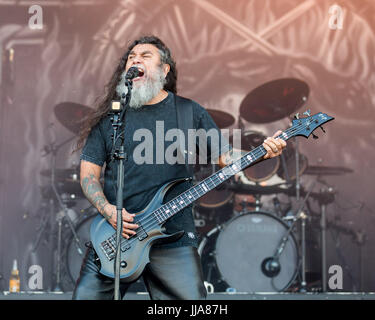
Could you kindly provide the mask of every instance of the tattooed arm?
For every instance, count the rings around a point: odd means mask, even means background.
[[[81,185],[83,192],[88,200],[94,205],[101,214],[108,220],[111,218],[104,210],[109,203],[106,198],[103,192],[102,185],[101,187],[100,181],[101,167],[97,165],[90,162],[85,161],[81,161],[80,175],[80,179]]]
[[[116,206],[109,203],[104,194],[100,181],[101,167],[93,163],[86,161],[82,160],[80,168],[80,179],[81,185],[83,192],[92,205],[94,205],[97,209],[110,224],[116,229],[117,213]],[[123,235],[126,239],[130,237],[128,236],[136,233],[132,229],[136,229],[139,225],[128,223],[133,221],[135,215],[128,213],[124,208],[122,212],[123,224]]]

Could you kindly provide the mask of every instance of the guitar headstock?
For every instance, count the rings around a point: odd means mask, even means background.
[[[313,134],[313,131],[320,127],[324,133],[325,132],[322,126],[323,124],[328,122],[334,119],[334,118],[324,113],[320,112],[314,115],[310,116],[310,112],[309,110],[303,113],[308,116],[304,118],[300,118],[298,114],[292,122],[292,126],[288,130],[288,138],[295,136],[303,136],[307,138],[312,134],[315,139],[317,136]]]

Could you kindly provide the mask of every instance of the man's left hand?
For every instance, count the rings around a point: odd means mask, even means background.
[[[274,137],[269,137],[264,140],[263,147],[266,149],[267,153],[264,157],[264,159],[272,158],[278,156],[282,153],[282,151],[286,146],[286,142],[282,139],[278,138],[278,139],[275,138],[283,132],[279,130],[272,136]]]

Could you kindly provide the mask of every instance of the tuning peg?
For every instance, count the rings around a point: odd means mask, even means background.
[[[325,134],[326,132],[322,126],[320,126],[321,129]]]
[[[294,116],[294,118],[298,120],[299,118],[299,113],[296,113]]]
[[[318,139],[319,137],[313,133],[312,132],[313,139]]]
[[[309,117],[311,116],[311,110],[309,109],[307,110],[303,113],[303,114]]]

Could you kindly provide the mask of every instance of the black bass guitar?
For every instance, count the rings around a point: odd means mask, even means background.
[[[149,260],[149,252],[152,245],[159,242],[166,241],[172,241],[179,238],[183,233],[183,231],[172,234],[166,234],[163,225],[166,221],[181,210],[195,201],[237,173],[262,159],[267,153],[264,147],[260,145],[229,165],[223,168],[187,190],[167,203],[163,204],[163,200],[166,193],[173,185],[187,179],[180,179],[169,182],[161,187],[150,202],[145,209],[134,217],[134,223],[139,225],[135,235],[133,235],[128,239],[122,238],[120,246],[121,253],[120,274],[121,281],[130,282],[138,278],[141,274]],[[116,253],[116,234],[114,229],[105,219],[102,215],[99,214],[93,221],[90,230],[90,235],[91,241],[100,261],[100,271],[103,275],[114,278],[114,264]],[[315,115],[293,120],[292,126],[283,132],[277,137],[286,141],[292,137],[299,136],[309,137],[315,129],[334,118],[322,113],[317,113]]]

